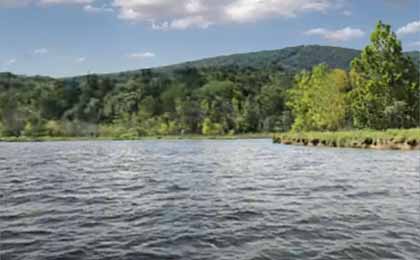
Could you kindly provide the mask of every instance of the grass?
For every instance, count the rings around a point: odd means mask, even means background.
[[[358,130],[329,132],[289,132],[275,135],[273,139],[275,143],[292,144],[300,144],[317,146],[319,144],[326,146],[338,147],[373,148],[381,148],[399,149],[399,145],[403,150],[403,146],[417,146],[420,142],[420,128],[416,128],[414,129],[391,129],[382,131],[368,130]]]

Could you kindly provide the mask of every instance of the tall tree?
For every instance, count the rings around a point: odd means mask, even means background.
[[[359,128],[369,128],[382,129],[394,127],[409,127],[413,126],[418,122],[419,94],[418,71],[411,59],[403,54],[402,50],[401,43],[397,38],[396,34],[392,32],[391,27],[380,22],[377,23],[375,31],[371,34],[371,43],[363,50],[361,55],[353,60],[351,71],[351,77],[353,89],[351,95],[351,107],[354,125]]]
[[[340,69],[330,70],[327,65],[321,64],[313,68],[312,72],[304,72],[296,76],[296,86],[289,91],[289,98],[288,105],[291,109],[295,118],[295,122],[293,126],[293,130],[336,130],[343,127],[345,123],[346,113],[346,93],[349,83],[347,73]]]

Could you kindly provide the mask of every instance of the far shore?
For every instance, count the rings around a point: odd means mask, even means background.
[[[413,129],[393,129],[381,131],[367,130],[358,130],[329,132],[293,132],[278,134],[273,137],[273,142],[286,145],[295,145],[329,147],[348,148],[369,149],[392,150],[420,150],[420,128]]]
[[[296,145],[316,147],[352,148],[365,149],[396,150],[420,150],[420,127],[413,129],[393,129],[381,131],[367,130],[355,130],[331,132],[292,132],[275,134],[271,133],[237,134],[239,135],[158,135],[133,138],[105,137],[98,136],[70,137],[53,137],[49,136],[35,137],[28,137],[24,136],[16,137],[0,137],[0,142],[60,142],[83,141],[136,141],[159,140],[229,140],[252,139],[272,139],[274,143],[288,145]]]
[[[229,140],[252,139],[269,139],[273,138],[273,133],[256,133],[254,134],[249,134],[227,135],[163,135],[147,136],[135,138],[104,137],[99,136],[97,137],[53,137],[49,136],[35,137],[28,137],[24,136],[16,137],[0,137],[0,142],[56,142],[69,141],[67,142],[76,141],[130,141],[153,140]]]

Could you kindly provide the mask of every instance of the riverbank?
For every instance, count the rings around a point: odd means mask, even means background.
[[[180,135],[158,136],[148,136],[137,138],[127,138],[105,137],[52,137],[48,136],[40,137],[28,137],[24,136],[18,137],[0,137],[0,142],[44,142],[67,141],[125,141],[148,140],[212,140],[228,140],[251,139],[268,139],[273,137],[273,133],[257,133],[253,134],[226,135]]]
[[[292,132],[273,135],[273,142],[276,143],[288,145],[294,145],[315,146],[352,148],[367,149],[382,149],[405,150],[420,150],[420,128],[408,129],[403,130],[397,129],[392,129],[384,131],[361,130],[330,132]]]

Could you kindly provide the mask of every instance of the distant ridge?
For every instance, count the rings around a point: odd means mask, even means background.
[[[271,50],[236,54],[220,56],[209,58],[167,66],[162,68],[170,69],[184,67],[195,67],[199,68],[212,67],[223,67],[227,66],[248,67],[258,69],[265,69],[281,67],[287,70],[296,70],[309,69],[318,64],[325,63],[335,68],[339,68],[348,69],[351,61],[355,57],[360,54],[359,50],[337,47],[313,45],[303,45],[301,46],[291,47],[275,50]]]
[[[351,61],[362,52],[359,50],[339,47],[315,45],[300,45],[302,46],[289,47],[276,50],[270,50],[236,54],[219,56],[192,61],[171,65],[152,68],[151,69],[158,72],[173,72],[180,69],[189,68],[218,68],[229,67],[246,68],[270,70],[282,70],[293,73],[297,71],[308,70],[315,66],[323,62],[333,68],[339,68],[347,70],[350,68]],[[139,69],[130,71],[118,72],[114,73],[100,74],[102,76],[113,77],[126,76],[140,73],[147,69]],[[405,53],[411,57],[420,69],[420,51],[412,51]],[[83,75],[72,77],[66,77],[66,79],[75,79],[85,77]]]
[[[228,67],[232,66],[242,68],[265,69],[282,69],[288,71],[310,70],[313,66],[324,63],[333,68],[349,69],[352,60],[359,55],[362,51],[354,49],[330,46],[312,45],[300,45],[302,46],[289,47],[281,49],[226,55],[207,58],[171,65],[154,68],[152,70],[163,71],[172,71],[188,67],[193,68],[212,68]],[[408,56],[412,57],[415,63],[419,65],[420,59],[420,51],[405,52]],[[143,70],[121,72],[124,73],[135,73]]]

